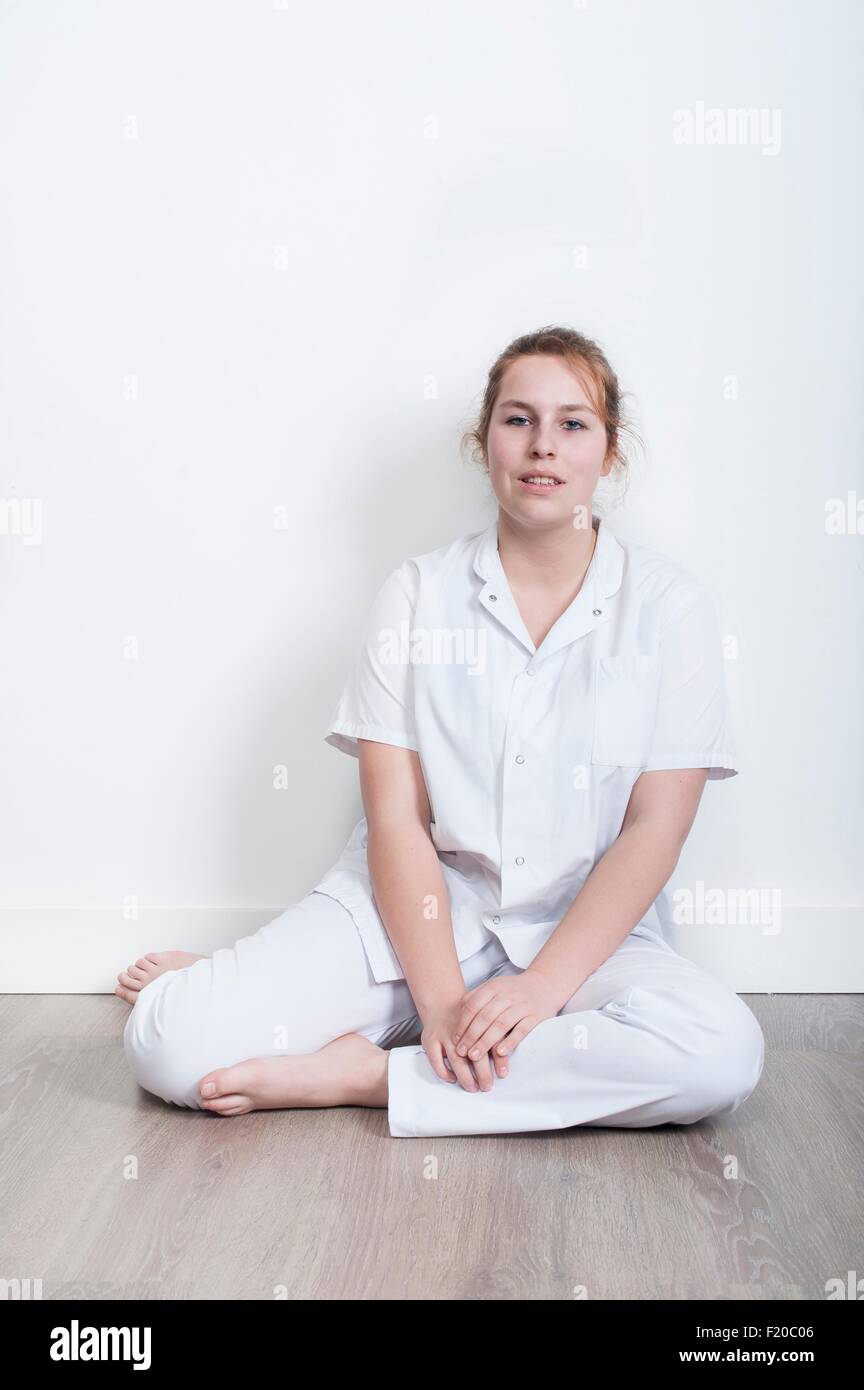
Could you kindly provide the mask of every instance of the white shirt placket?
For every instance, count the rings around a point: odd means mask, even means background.
[[[538,857],[542,849],[536,842],[537,818],[532,812],[533,801],[532,784],[538,773],[524,743],[524,734],[528,727],[528,715],[534,683],[534,666],[516,673],[511,685],[503,751],[501,825],[501,905],[504,912],[513,903],[524,899],[528,881],[540,882],[542,878]]]

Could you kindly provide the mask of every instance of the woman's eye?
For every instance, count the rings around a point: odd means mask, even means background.
[[[528,417],[520,416],[507,417],[506,423],[509,425],[526,421]],[[572,419],[564,422],[567,425],[578,425],[582,429],[587,428],[582,420]],[[575,432],[569,430],[567,432]]]

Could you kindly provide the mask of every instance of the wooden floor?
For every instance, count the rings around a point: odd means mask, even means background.
[[[824,1299],[826,1280],[864,1274],[861,1191],[863,1012],[861,996],[744,996],[766,1031],[767,1055],[762,1079],[754,1095],[730,1118],[643,1130],[581,1129],[512,1136],[399,1139],[389,1136],[385,1111],[358,1109],[262,1112],[228,1120],[171,1106],[140,1090],[127,1070],[121,1039],[128,1007],[113,995],[0,996],[0,1212],[0,1278],[42,1279],[42,1298],[568,1300],[581,1295],[593,1299]]]

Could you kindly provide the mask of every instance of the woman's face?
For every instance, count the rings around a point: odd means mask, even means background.
[[[516,521],[532,526],[553,524],[590,525],[591,502],[599,477],[610,472],[614,459],[607,458],[608,442],[605,426],[593,408],[582,378],[574,373],[563,359],[545,355],[520,357],[506,368],[491,417],[487,440],[488,469],[491,485],[501,508]],[[558,482],[531,485],[522,480],[532,476],[554,477]]]

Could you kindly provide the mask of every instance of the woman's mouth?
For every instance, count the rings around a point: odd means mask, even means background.
[[[559,486],[563,485],[563,481],[552,474],[530,473],[519,477],[520,484],[527,491],[533,494],[550,493]]]

